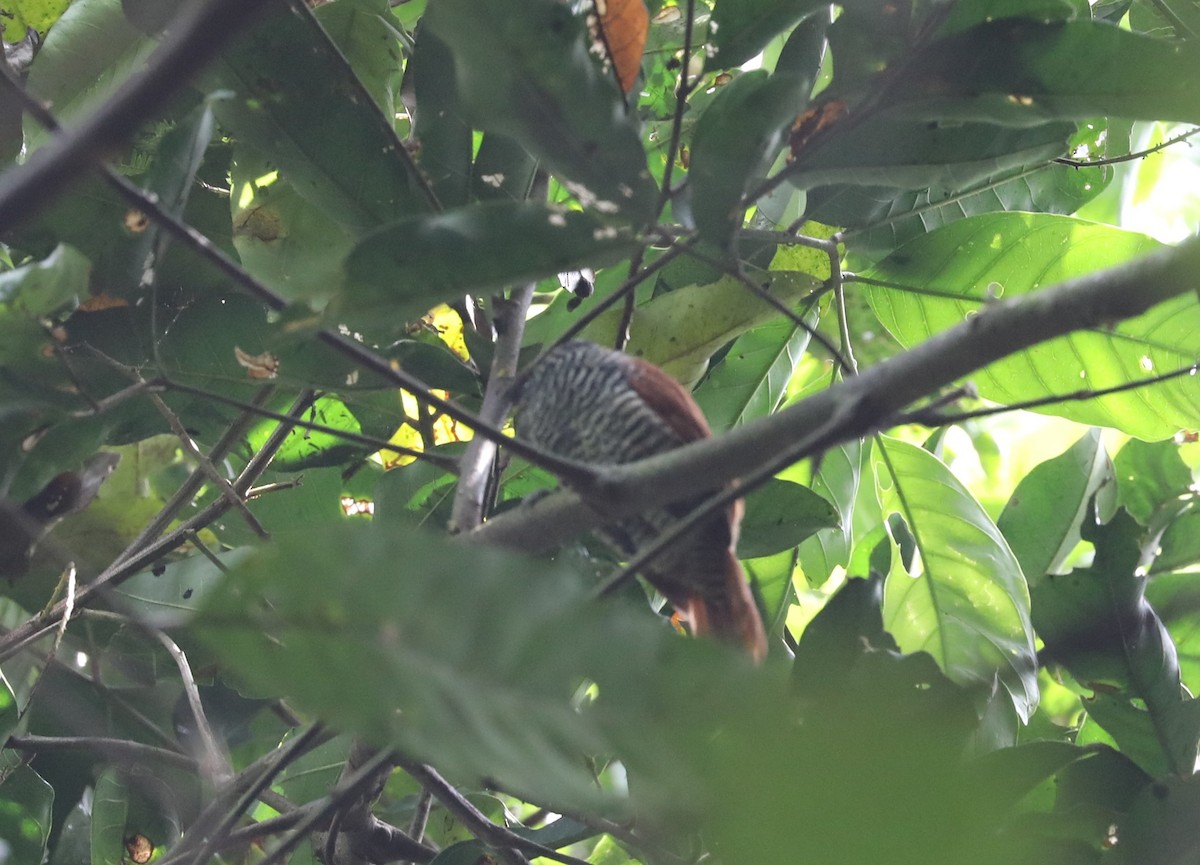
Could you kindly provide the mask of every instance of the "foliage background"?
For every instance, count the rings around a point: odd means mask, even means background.
[[[1192,0],[961,0],[953,2],[650,0],[645,46],[611,68],[588,26],[594,7],[547,0],[344,0],[245,4],[30,0],[0,4],[8,74],[0,92],[0,493],[0,863],[512,861],[777,862],[1183,863],[1196,860],[1200,673],[1197,338],[1197,163],[1186,140],[1200,120],[1200,7]],[[567,332],[611,344],[629,326],[628,346],[691,386],[724,448],[714,470],[701,451],[602,477],[668,498],[741,477],[748,508],[740,550],[772,637],[771,657],[760,669],[727,647],[679,638],[632,581],[599,600],[595,586],[621,566],[567,522],[569,493],[518,506],[567,470],[518,443],[494,465],[482,441],[501,439],[510,377]],[[95,498],[58,495],[95,469],[97,450],[122,455]],[[610,49],[641,21],[642,1],[607,0]],[[162,72],[184,55],[194,76]]]

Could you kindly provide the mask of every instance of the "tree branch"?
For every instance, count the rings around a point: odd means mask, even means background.
[[[185,3],[159,46],[150,57],[144,71],[133,75],[100,109],[35,152],[25,164],[0,175],[0,233],[6,232],[48,203],[70,182],[126,142],[144,120],[152,115],[181,87],[206,66],[222,47],[264,8],[270,0],[211,0],[203,4]]]
[[[918,400],[1006,356],[1078,330],[1104,326],[1145,313],[1155,305],[1196,288],[1200,271],[1200,238],[1175,248],[1154,253],[1131,263],[1060,284],[1034,294],[994,303],[973,317],[911,349],[776,414],[731,431],[643,461],[606,468],[604,475],[593,487],[549,495],[533,505],[503,514],[469,535],[472,540],[530,551],[549,548],[605,522],[713,489],[748,474],[770,457],[819,432],[826,446],[857,439],[885,427],[898,412]],[[836,429],[825,428],[834,415],[840,420]],[[584,504],[584,496],[597,510]]]

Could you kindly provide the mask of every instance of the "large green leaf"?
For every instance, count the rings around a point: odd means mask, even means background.
[[[1037,585],[1045,574],[1056,571],[1079,542],[1081,522],[1091,510],[1092,496],[1102,489],[1110,501],[1113,497],[1113,471],[1098,430],[1093,429],[1064,453],[1035,467],[1017,486],[998,521],[998,525],[1018,559],[1031,587]],[[1112,508],[1102,508],[1102,513],[1110,513]]]
[[[1029,614],[1029,594],[1019,563],[997,527],[962,483],[936,457],[916,446],[885,437],[876,440],[875,464],[885,512],[899,514],[911,534],[915,551],[910,574],[895,564],[886,584],[884,615],[888,630],[905,651],[928,650],[951,679],[962,684],[980,685],[989,690],[997,678],[1010,695],[1018,716],[1027,720],[1037,706],[1038,696],[1033,630]]]
[[[755,296],[735,277],[724,277],[713,283],[686,286],[658,296],[637,308],[628,352],[651,360],[688,385],[698,381],[707,367],[709,358],[727,343],[749,330],[776,319],[780,315],[773,306]],[[793,308],[804,298],[820,287],[820,281],[806,272],[781,271],[749,271],[749,277],[783,304]]]
[[[1087,20],[1048,23],[1023,17],[987,22],[927,46],[909,61],[887,100],[891,110],[907,118],[983,120],[1013,125],[1035,125],[1058,119],[1080,119],[1108,115],[1159,120],[1200,121],[1200,93],[1194,85],[1195,70],[1200,64],[1200,49],[1195,42],[1173,43],[1132,33],[1107,23]]]
[[[1113,852],[1115,865],[1180,865],[1195,861],[1200,854],[1200,826],[1195,817],[1200,807],[1200,776],[1194,775],[1184,778],[1169,778],[1141,791],[1125,819],[1120,823],[1120,841]]]
[[[568,211],[534,202],[497,201],[389,224],[362,239],[345,260],[351,287],[338,301],[338,311],[365,311],[386,305],[392,315],[414,317],[432,306],[465,293],[553,275],[569,269],[618,260],[632,252],[636,244],[630,230],[606,225],[587,212]]]
[[[1160,511],[1173,509],[1193,482],[1192,473],[1181,457],[1179,443],[1172,441],[1148,443],[1134,439],[1126,443],[1117,454],[1114,463],[1120,504],[1143,525],[1150,525]]]
[[[1141,527],[1125,512],[1121,511],[1103,527],[1085,521],[1081,536],[1095,545],[1094,565],[1062,575],[1048,575],[1032,592],[1033,620],[1050,656],[1065,666],[1082,683],[1096,692],[1086,704],[1089,714],[1119,742],[1123,751],[1152,775],[1192,772],[1200,739],[1200,701],[1189,698],[1182,689],[1176,650],[1169,633],[1144,597],[1146,578],[1138,575]]]
[[[1128,261],[1159,247],[1150,237],[1061,216],[1009,213],[963,219],[910,242],[866,272],[867,277],[888,281],[889,287],[873,286],[867,295],[878,319],[907,348],[970,317],[994,298],[1013,299],[1066,279],[1081,277]],[[1112,386],[1195,363],[1195,334],[1200,331],[1200,308],[1194,296],[1183,296],[1156,306],[1148,313],[1110,328],[1079,332],[1044,343],[986,367],[972,376],[982,396],[998,402],[1008,403]],[[1051,404],[1036,410],[1089,424],[1113,427],[1144,439],[1162,438],[1193,425],[1200,414],[1200,392],[1192,379],[1185,378],[1091,400]]]
[[[343,287],[345,276],[340,267],[340,259],[353,248],[354,240],[350,233],[318,204],[304,197],[291,182],[274,168],[275,160],[245,143],[238,145],[230,170],[233,240],[241,265],[251,274],[289,300],[306,302],[320,308]]]
[[[472,179],[471,164],[473,149],[472,130],[465,120],[455,85],[454,57],[432,28],[422,27],[418,34],[415,48],[407,70],[412,78],[416,101],[416,114],[413,131],[420,144],[419,165],[427,176],[441,205],[447,209],[466,205]]]
[[[126,823],[129,807],[129,792],[121,771],[113,766],[105,769],[96,783],[93,800],[91,827],[91,862],[95,865],[123,865],[125,854]]]
[[[839,126],[817,145],[801,151],[788,180],[804,188],[838,184],[928,191],[933,201],[941,202],[946,196],[1050,160],[1066,153],[1075,125],[1068,123],[1049,123],[1030,128],[1008,128],[987,122],[917,122],[873,115],[860,124]],[[832,221],[814,213],[813,218]]]
[[[919,152],[895,175],[908,177],[911,184],[925,169],[927,176],[916,190],[860,184],[864,174],[849,166],[842,182],[809,191],[809,215],[824,222],[845,226],[847,246],[860,253],[883,253],[957,219],[997,211],[1024,211],[1070,214],[1104,190],[1114,175],[1112,166],[1069,166],[1050,161],[1068,152],[1062,148],[1054,150],[1057,134],[1045,135],[1058,125],[1013,130],[976,124],[972,126],[988,130],[991,141],[1011,141],[1022,149],[996,155],[994,173],[978,175],[985,163],[965,161],[960,156],[921,167]],[[1118,125],[1097,121],[1082,124],[1070,143],[1070,150],[1095,158],[1099,155],[1121,156],[1128,148],[1128,135],[1121,144]],[[970,146],[977,155],[992,145],[978,142]],[[1025,147],[1021,140],[1026,144],[1039,140],[1047,141],[1045,148]],[[898,179],[889,172],[885,182],[898,185]],[[877,157],[869,157],[868,167],[882,161]],[[884,151],[891,139],[883,137]]]
[[[595,786],[584,756],[604,751],[607,743],[594,715],[573,710],[569,700],[590,656],[611,645],[619,632],[643,644],[648,632],[631,620],[622,625],[614,610],[590,609],[582,586],[571,576],[498,551],[447,545],[444,539],[391,525],[319,527],[255,554],[213,596],[199,630],[215,652],[255,686],[287,694],[302,706],[380,744],[389,743],[462,779],[491,778],[552,801],[591,807],[612,797]]]
[[[143,63],[155,44],[126,21],[120,0],[76,0],[65,11],[47,36],[30,69],[27,86],[36,97],[53,107],[56,117],[65,123],[80,118],[109,98],[115,91]],[[47,141],[50,134],[31,122],[27,127],[27,146],[31,151]]]
[[[555,0],[497,0],[481,5],[471,0],[440,0],[431,5],[422,24],[434,31],[453,53],[458,88],[467,117],[475,127],[512,136],[564,180],[586,208],[596,207],[601,213],[622,212],[634,223],[649,218],[655,198],[634,118],[626,113],[621,93],[589,55],[583,18]]]
[[[337,47],[307,15],[299,16],[285,10],[267,17],[225,49],[208,85],[230,92],[213,103],[218,119],[242,143],[267,153],[297,192],[351,233],[363,233],[384,222],[427,210],[430,204],[421,191],[419,178],[392,127],[392,117],[373,101],[359,94],[383,99],[389,91],[384,82],[368,78],[366,70],[373,69],[377,77],[395,76],[401,58],[388,21],[386,0],[343,0],[325,7],[324,15],[358,15],[355,27],[333,27],[331,35],[350,38],[351,42]],[[341,48],[367,82],[363,87],[338,55]],[[313,111],[312,94],[337,94],[322,102],[323,110]]]
[[[799,550],[801,566],[807,583],[812,586],[822,585],[832,574],[835,567],[848,565],[855,532],[855,507],[859,491],[863,467],[864,447],[860,439],[826,450],[811,481],[813,491],[834,505],[839,517],[839,524],[831,528],[821,530],[801,544]]]

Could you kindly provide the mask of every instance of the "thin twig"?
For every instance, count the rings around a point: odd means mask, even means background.
[[[276,865],[286,860],[292,850],[307,839],[309,835],[341,807],[343,803],[360,794],[362,788],[372,783],[380,767],[394,758],[385,750],[376,754],[357,772],[334,790],[319,808],[314,809],[310,815],[298,823],[291,833],[267,856],[260,861],[258,865]]]
[[[321,724],[313,724],[290,741],[269,753],[241,772],[225,793],[198,815],[186,834],[160,865],[181,865],[186,862],[202,865],[209,862],[213,854],[222,841],[227,838],[234,825],[259,796],[287,766],[316,746],[327,733]]]
[[[915,423],[927,426],[941,426],[1022,410],[1027,410],[1067,402],[1089,401],[1118,393],[1139,389],[1185,376],[1196,376],[1200,371],[1200,360],[1189,365],[1158,375],[1139,379],[1106,388],[1084,389],[1003,405],[962,412],[942,412],[935,406],[924,406],[916,410],[899,415],[896,419],[898,424]]]
[[[207,526],[220,517],[230,508],[225,499],[217,499],[177,528],[153,541],[136,541],[94,580],[79,590],[76,600],[77,605],[86,604],[91,598],[123,581],[187,541],[190,533]],[[48,610],[36,615],[0,639],[0,661],[4,660],[54,627],[64,614],[66,606],[61,602]],[[234,489],[244,494],[267,467],[290,430],[281,424],[248,463],[234,485]],[[293,409],[300,413],[308,408],[312,395],[308,394],[299,399]]]
[[[1077,168],[1082,168],[1112,165],[1142,159],[1192,137],[1200,132],[1200,127],[1184,132],[1149,148],[1115,157],[1107,157],[1094,160],[1078,160],[1067,157],[1060,157],[1053,160],[1054,163]]]
[[[196,726],[196,731],[202,745],[205,758],[200,764],[202,770],[216,788],[220,788],[232,778],[233,774],[228,755],[219,742],[210,725],[200,697],[197,685],[185,653],[168,635],[159,629],[154,628],[149,630],[166,650],[176,665],[185,695]]]
[[[151,521],[126,548],[113,564],[118,565],[122,564],[163,532],[183,509],[187,507],[203,485],[204,474],[198,469],[192,473]],[[252,401],[242,406],[243,412],[225,431],[209,451],[208,457],[211,462],[221,461],[241,439],[255,421],[256,416],[253,412],[274,395],[275,389],[271,386],[265,386],[256,392]]]
[[[588,865],[584,860],[562,853],[518,835],[505,827],[493,823],[432,767],[427,765],[401,759],[401,766],[426,789],[430,791],[453,816],[481,841],[501,853],[508,850],[544,857],[569,865]]]

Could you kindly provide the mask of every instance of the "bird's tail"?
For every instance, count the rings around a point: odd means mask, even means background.
[[[708,591],[694,593],[688,596],[685,613],[692,631],[696,636],[708,634],[717,638],[742,645],[757,663],[766,656],[767,646],[766,635],[757,606],[741,565],[731,550],[726,550],[720,592],[716,588],[715,580]]]

